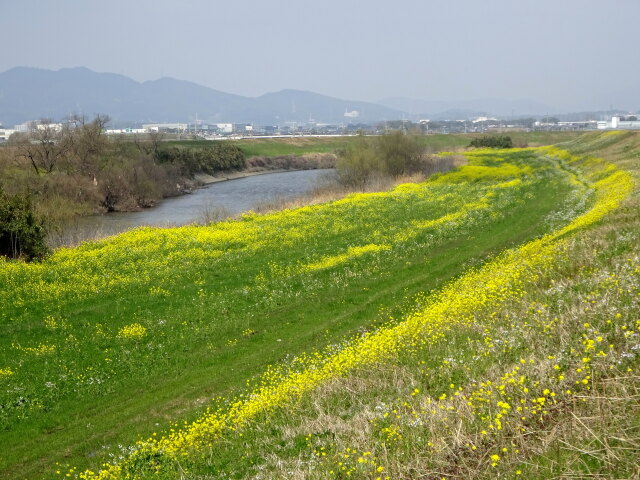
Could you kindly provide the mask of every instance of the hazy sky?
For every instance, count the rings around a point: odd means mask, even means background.
[[[369,0],[365,1],[335,0],[208,0],[0,0],[0,72],[19,65],[55,69],[82,65],[97,71],[119,73],[141,81],[167,76],[188,80],[231,93],[253,96],[290,87],[349,99],[374,101],[385,97],[401,96],[432,100],[448,100],[496,97],[509,99],[529,98],[567,109],[607,108],[617,92],[639,88],[640,70],[640,0]]]

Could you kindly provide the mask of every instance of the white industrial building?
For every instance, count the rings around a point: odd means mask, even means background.
[[[127,134],[144,134],[149,133],[149,130],[144,128],[140,129],[130,128],[126,128],[122,129],[109,129],[105,130],[106,135]]]
[[[17,130],[11,129],[10,129],[0,128],[0,143],[8,141],[9,137]]]
[[[624,130],[629,129],[640,129],[640,121],[637,116],[631,115],[626,117],[618,116],[614,116],[608,121],[601,121],[597,122],[597,128],[601,130],[610,129],[620,129]]]
[[[62,131],[63,127],[63,123],[56,123],[37,121],[29,121],[14,126],[14,131],[18,132],[25,133],[29,132],[35,129],[42,130],[49,129],[57,132]]]
[[[144,124],[142,128],[148,132],[152,131],[157,132],[165,132],[169,131],[184,132],[188,130],[188,124],[184,123],[158,123],[154,124]]]

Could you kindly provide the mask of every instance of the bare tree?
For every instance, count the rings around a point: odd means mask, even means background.
[[[69,160],[77,170],[83,175],[95,178],[95,177],[102,167],[100,157],[104,154],[108,147],[108,140],[104,132],[105,127],[110,120],[108,116],[98,114],[91,122],[86,123],[84,117],[72,116],[71,121],[74,126],[69,132],[69,139],[70,151]]]
[[[49,119],[44,119],[38,122],[33,122],[30,126],[29,134],[18,138],[19,155],[29,160],[30,164],[38,175],[45,173],[51,173],[68,152],[70,145],[68,139],[68,127],[60,124],[55,124]]]
[[[164,133],[156,130],[151,130],[142,138],[137,136],[133,139],[139,151],[144,154],[153,158],[155,162],[158,158],[159,148],[161,143],[164,139]]]
[[[57,124],[48,119],[32,123],[28,133],[17,136],[11,139],[13,144],[18,146],[19,156],[27,159],[38,175],[50,173],[57,168],[66,169],[71,172],[75,172],[94,178],[101,169],[101,158],[105,153],[108,147],[108,140],[103,130],[110,119],[105,115],[97,115],[92,121],[87,123],[84,116],[73,114],[65,124]]]

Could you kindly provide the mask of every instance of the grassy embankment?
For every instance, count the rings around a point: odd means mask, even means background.
[[[419,186],[400,187],[391,193],[354,196],[329,204],[265,216],[252,216],[206,228],[146,229],[68,250],[61,250],[42,265],[3,264],[0,267],[1,372],[3,385],[0,471],[8,478],[36,478],[52,471],[54,462],[70,463],[79,468],[97,466],[123,454],[119,464],[151,475],[154,463],[166,472],[167,478],[175,478],[176,469],[242,478],[263,469],[270,478],[289,472],[321,478],[340,475],[346,459],[357,449],[352,476],[369,477],[389,470],[393,478],[431,469],[429,461],[451,460],[450,452],[459,453],[465,466],[469,459],[488,460],[499,434],[480,441],[473,436],[477,423],[465,420],[465,429],[456,439],[475,439],[468,451],[458,446],[438,443],[424,465],[412,465],[416,450],[438,442],[452,442],[448,418],[409,408],[403,402],[438,402],[438,411],[454,412],[450,418],[463,414],[455,407],[438,400],[451,384],[464,393],[461,398],[475,389],[472,380],[500,376],[503,369],[521,356],[526,362],[539,360],[547,342],[562,341],[553,327],[567,329],[567,324],[555,320],[540,345],[530,341],[540,321],[524,332],[499,309],[521,306],[528,315],[529,303],[520,294],[505,295],[489,306],[497,309],[486,318],[485,311],[473,302],[462,306],[468,310],[459,328],[440,332],[425,343],[415,342],[409,351],[396,347],[382,349],[395,354],[351,364],[297,390],[304,390],[302,401],[291,404],[287,394],[254,409],[248,396],[244,415],[229,415],[227,400],[259,387],[255,375],[269,365],[283,365],[280,374],[265,377],[266,385],[278,389],[289,377],[290,356],[335,345],[317,358],[331,368],[332,360],[367,340],[406,324],[402,319],[436,303],[453,292],[442,285],[458,276],[476,281],[471,291],[491,284],[482,274],[493,263],[465,275],[471,267],[543,234],[560,231],[564,237],[574,232],[559,230],[602,200],[603,188],[588,172],[600,165],[583,165],[578,159],[557,160],[564,153],[541,149],[471,155],[472,165]],[[166,440],[164,452],[178,451],[177,461],[172,455],[158,455],[154,442],[130,458],[118,445],[131,445],[137,436],[166,431],[171,420],[198,418],[210,397],[219,397],[220,413],[212,418],[242,432],[221,430],[203,432],[212,437],[193,437],[195,446],[180,438]],[[563,254],[558,234],[540,248],[558,264],[538,263],[532,250],[527,275],[546,267],[534,280],[542,284],[555,274],[579,281],[572,259]],[[598,148],[598,142],[632,146],[637,137],[609,138],[577,142],[569,147]],[[293,366],[304,374],[315,360],[303,360]],[[507,467],[510,456],[500,455],[493,469]],[[509,257],[492,272],[509,271]],[[626,322],[637,303],[619,313]],[[213,450],[207,449],[211,438],[223,435]],[[573,358],[569,353],[559,368],[568,369]],[[346,338],[356,338],[341,349],[334,346]],[[625,230],[626,251],[635,239]],[[618,259],[617,250],[607,249],[610,258]],[[595,263],[595,256],[575,257]],[[380,425],[371,420],[380,412]],[[532,295],[549,289],[530,289]],[[361,338],[357,333],[379,332]]]
[[[296,370],[270,377],[268,386],[236,407],[211,414],[192,425],[159,441],[153,438],[140,445],[140,451],[110,473],[145,472],[136,461],[146,458],[146,475],[156,469],[218,478],[242,478],[255,475],[271,478],[542,478],[568,477],[635,478],[640,474],[638,463],[640,428],[638,360],[640,281],[638,193],[631,176],[609,164],[585,155],[597,153],[637,176],[640,138],[637,134],[618,132],[592,136],[564,145],[570,152],[550,148],[539,153],[563,158],[565,166],[583,173],[574,179],[592,189],[593,198],[583,214],[554,233],[506,253],[477,270],[468,272],[408,315],[402,323],[385,328],[319,360],[306,360]],[[149,462],[148,454],[164,452]]]

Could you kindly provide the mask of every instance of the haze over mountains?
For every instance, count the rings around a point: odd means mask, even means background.
[[[244,122],[264,125],[315,120],[319,122],[370,121],[401,118],[402,113],[387,107],[365,102],[348,101],[299,90],[284,90],[254,98],[240,96],[208,88],[187,81],[165,78],[140,83],[121,75],[95,72],[85,68],[67,68],[56,71],[22,67],[17,67],[0,74],[0,121],[6,126],[44,117],[56,119],[61,118],[72,112],[81,113],[91,116],[97,113],[109,114],[114,123],[133,122],[186,122],[195,118],[196,112],[199,119],[208,122]],[[359,111],[359,117],[344,117],[345,112]]]
[[[557,112],[556,108],[535,101],[526,99],[510,100],[495,98],[449,101],[431,101],[402,97],[391,97],[377,101],[382,105],[405,112],[411,115],[429,113],[432,118],[436,119],[449,118],[465,118],[482,115],[489,115],[505,117],[528,115],[544,115]]]
[[[9,126],[41,118],[61,119],[72,113],[82,113],[90,117],[97,113],[108,114],[112,119],[112,125],[141,123],[194,121],[197,113],[199,119],[208,123],[251,123],[259,125],[281,125],[287,122],[352,123],[364,123],[388,120],[429,118],[434,119],[459,119],[482,115],[506,116],[541,115],[557,113],[555,108],[530,100],[493,99],[458,101],[429,101],[399,97],[387,98],[376,103],[344,100],[307,91],[289,89],[254,97],[247,97],[219,91],[190,82],[166,77],[141,83],[121,75],[109,73],[98,73],[82,67],[66,68],[56,71],[25,67],[17,67],[0,73],[0,125]]]

